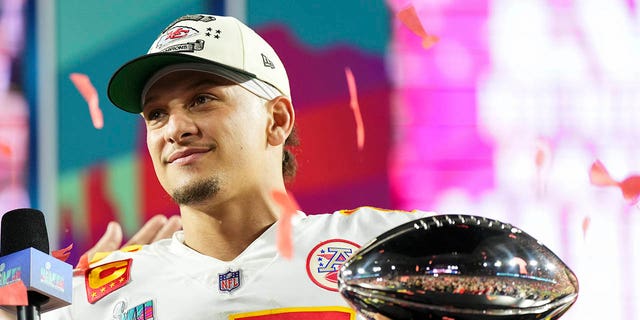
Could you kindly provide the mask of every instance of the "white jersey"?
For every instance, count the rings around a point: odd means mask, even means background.
[[[172,239],[159,241],[134,252],[115,252],[91,266],[85,275],[74,277],[73,304],[69,307],[43,314],[43,319],[136,319],[214,319],[218,320],[237,319],[265,320],[288,319],[328,319],[335,320],[356,318],[355,313],[337,291],[337,270],[349,256],[376,236],[396,226],[433,213],[389,211],[366,207],[355,210],[308,216],[301,214],[292,219],[293,258],[282,258],[276,247],[277,223],[268,229],[238,256],[231,261],[222,261],[199,253],[184,245],[182,231],[175,233]]]

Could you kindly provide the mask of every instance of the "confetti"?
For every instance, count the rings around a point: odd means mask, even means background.
[[[592,165],[590,171],[590,181],[593,185],[600,186],[617,186],[618,184],[610,175],[602,163],[597,159]]]
[[[0,305],[7,306],[26,306],[30,303],[28,303],[27,289],[21,279],[10,284],[0,287]]]
[[[541,138],[539,138],[536,143],[536,148],[535,161],[536,167],[540,170],[548,164],[551,153],[550,145],[548,140]]]
[[[277,244],[278,250],[284,258],[291,259],[293,255],[292,232],[291,219],[299,209],[299,206],[293,197],[284,192],[274,190],[272,193],[272,197],[281,208],[283,213],[279,219],[279,227],[277,235]]]
[[[527,271],[526,268],[527,264],[525,260],[519,257],[515,257],[511,259],[510,263],[519,266],[519,273],[522,275],[527,275]]]
[[[620,189],[625,200],[629,201],[631,204],[635,204],[640,196],[640,176],[634,175],[630,176],[619,182],[612,178],[602,163],[597,159],[592,165],[590,169],[590,173],[589,177],[592,184],[598,186],[615,186]]]
[[[427,49],[431,47],[440,40],[437,36],[428,34],[425,30],[421,22],[413,5],[409,5],[409,6],[399,11],[396,15],[397,17],[405,26],[422,39],[422,43],[423,48]]]
[[[637,202],[640,195],[640,176],[630,176],[622,181],[619,185],[625,199],[626,200],[633,204]]]
[[[546,180],[545,170],[548,166],[550,161],[551,155],[551,151],[550,144],[548,140],[543,138],[538,138],[536,142],[536,147],[535,156],[534,160],[536,169],[536,182],[535,182],[537,194],[542,195],[546,193]]]
[[[58,250],[52,251],[51,254],[53,257],[64,262],[66,262],[69,257],[71,252],[70,252],[73,247],[73,244],[71,244],[65,248]]]
[[[582,224],[583,240],[586,239],[586,235],[589,228],[591,222],[591,218],[588,216],[584,218],[583,219]]]
[[[11,157],[12,153],[12,148],[8,145],[2,142],[0,142],[0,154],[5,155],[3,156]]]
[[[350,106],[354,115],[355,120],[356,124],[356,133],[358,149],[363,151],[365,140],[365,134],[363,122],[362,117],[359,106],[357,95],[357,89],[355,79],[353,74],[350,68],[346,66],[345,73],[349,90],[350,98]]]
[[[91,118],[93,124],[96,129],[100,129],[103,128],[104,123],[102,111],[99,107],[98,95],[96,89],[92,84],[88,76],[80,73],[70,73],[70,79],[88,104]]]

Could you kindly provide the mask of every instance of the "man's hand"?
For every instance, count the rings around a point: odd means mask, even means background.
[[[163,215],[155,215],[145,223],[143,227],[122,246],[123,236],[122,226],[117,222],[113,221],[109,223],[105,232],[95,245],[86,252],[82,257],[86,256],[87,262],[98,252],[108,252],[118,250],[123,247],[134,245],[141,245],[148,244],[163,239],[170,238],[174,232],[180,230],[182,227],[180,216],[173,216],[168,218]],[[81,260],[80,264],[84,263]]]

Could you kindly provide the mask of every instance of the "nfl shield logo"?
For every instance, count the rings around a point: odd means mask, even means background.
[[[219,290],[222,292],[230,292],[236,289],[240,286],[240,270],[234,271],[230,270],[227,272],[222,274],[218,274],[219,276]]]

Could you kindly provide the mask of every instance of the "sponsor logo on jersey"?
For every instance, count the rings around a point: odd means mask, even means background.
[[[339,269],[344,263],[360,246],[357,244],[348,240],[340,239],[331,239],[322,242],[315,246],[308,254],[306,266],[309,278],[317,285],[322,288],[333,291],[338,291],[337,282],[337,277]]]
[[[130,280],[130,271],[132,263],[132,259],[127,259],[125,260],[115,261],[88,269],[85,274],[85,286],[88,302],[92,304],[98,301],[109,294],[125,286]]]
[[[155,319],[154,310],[153,299],[145,302],[126,310],[126,301],[119,301],[115,306],[113,312],[113,320],[150,320]]]
[[[227,292],[229,293],[236,289],[240,287],[241,283],[241,271],[239,270],[234,271],[230,269],[227,273],[218,274],[219,277],[218,282],[219,292]]]

